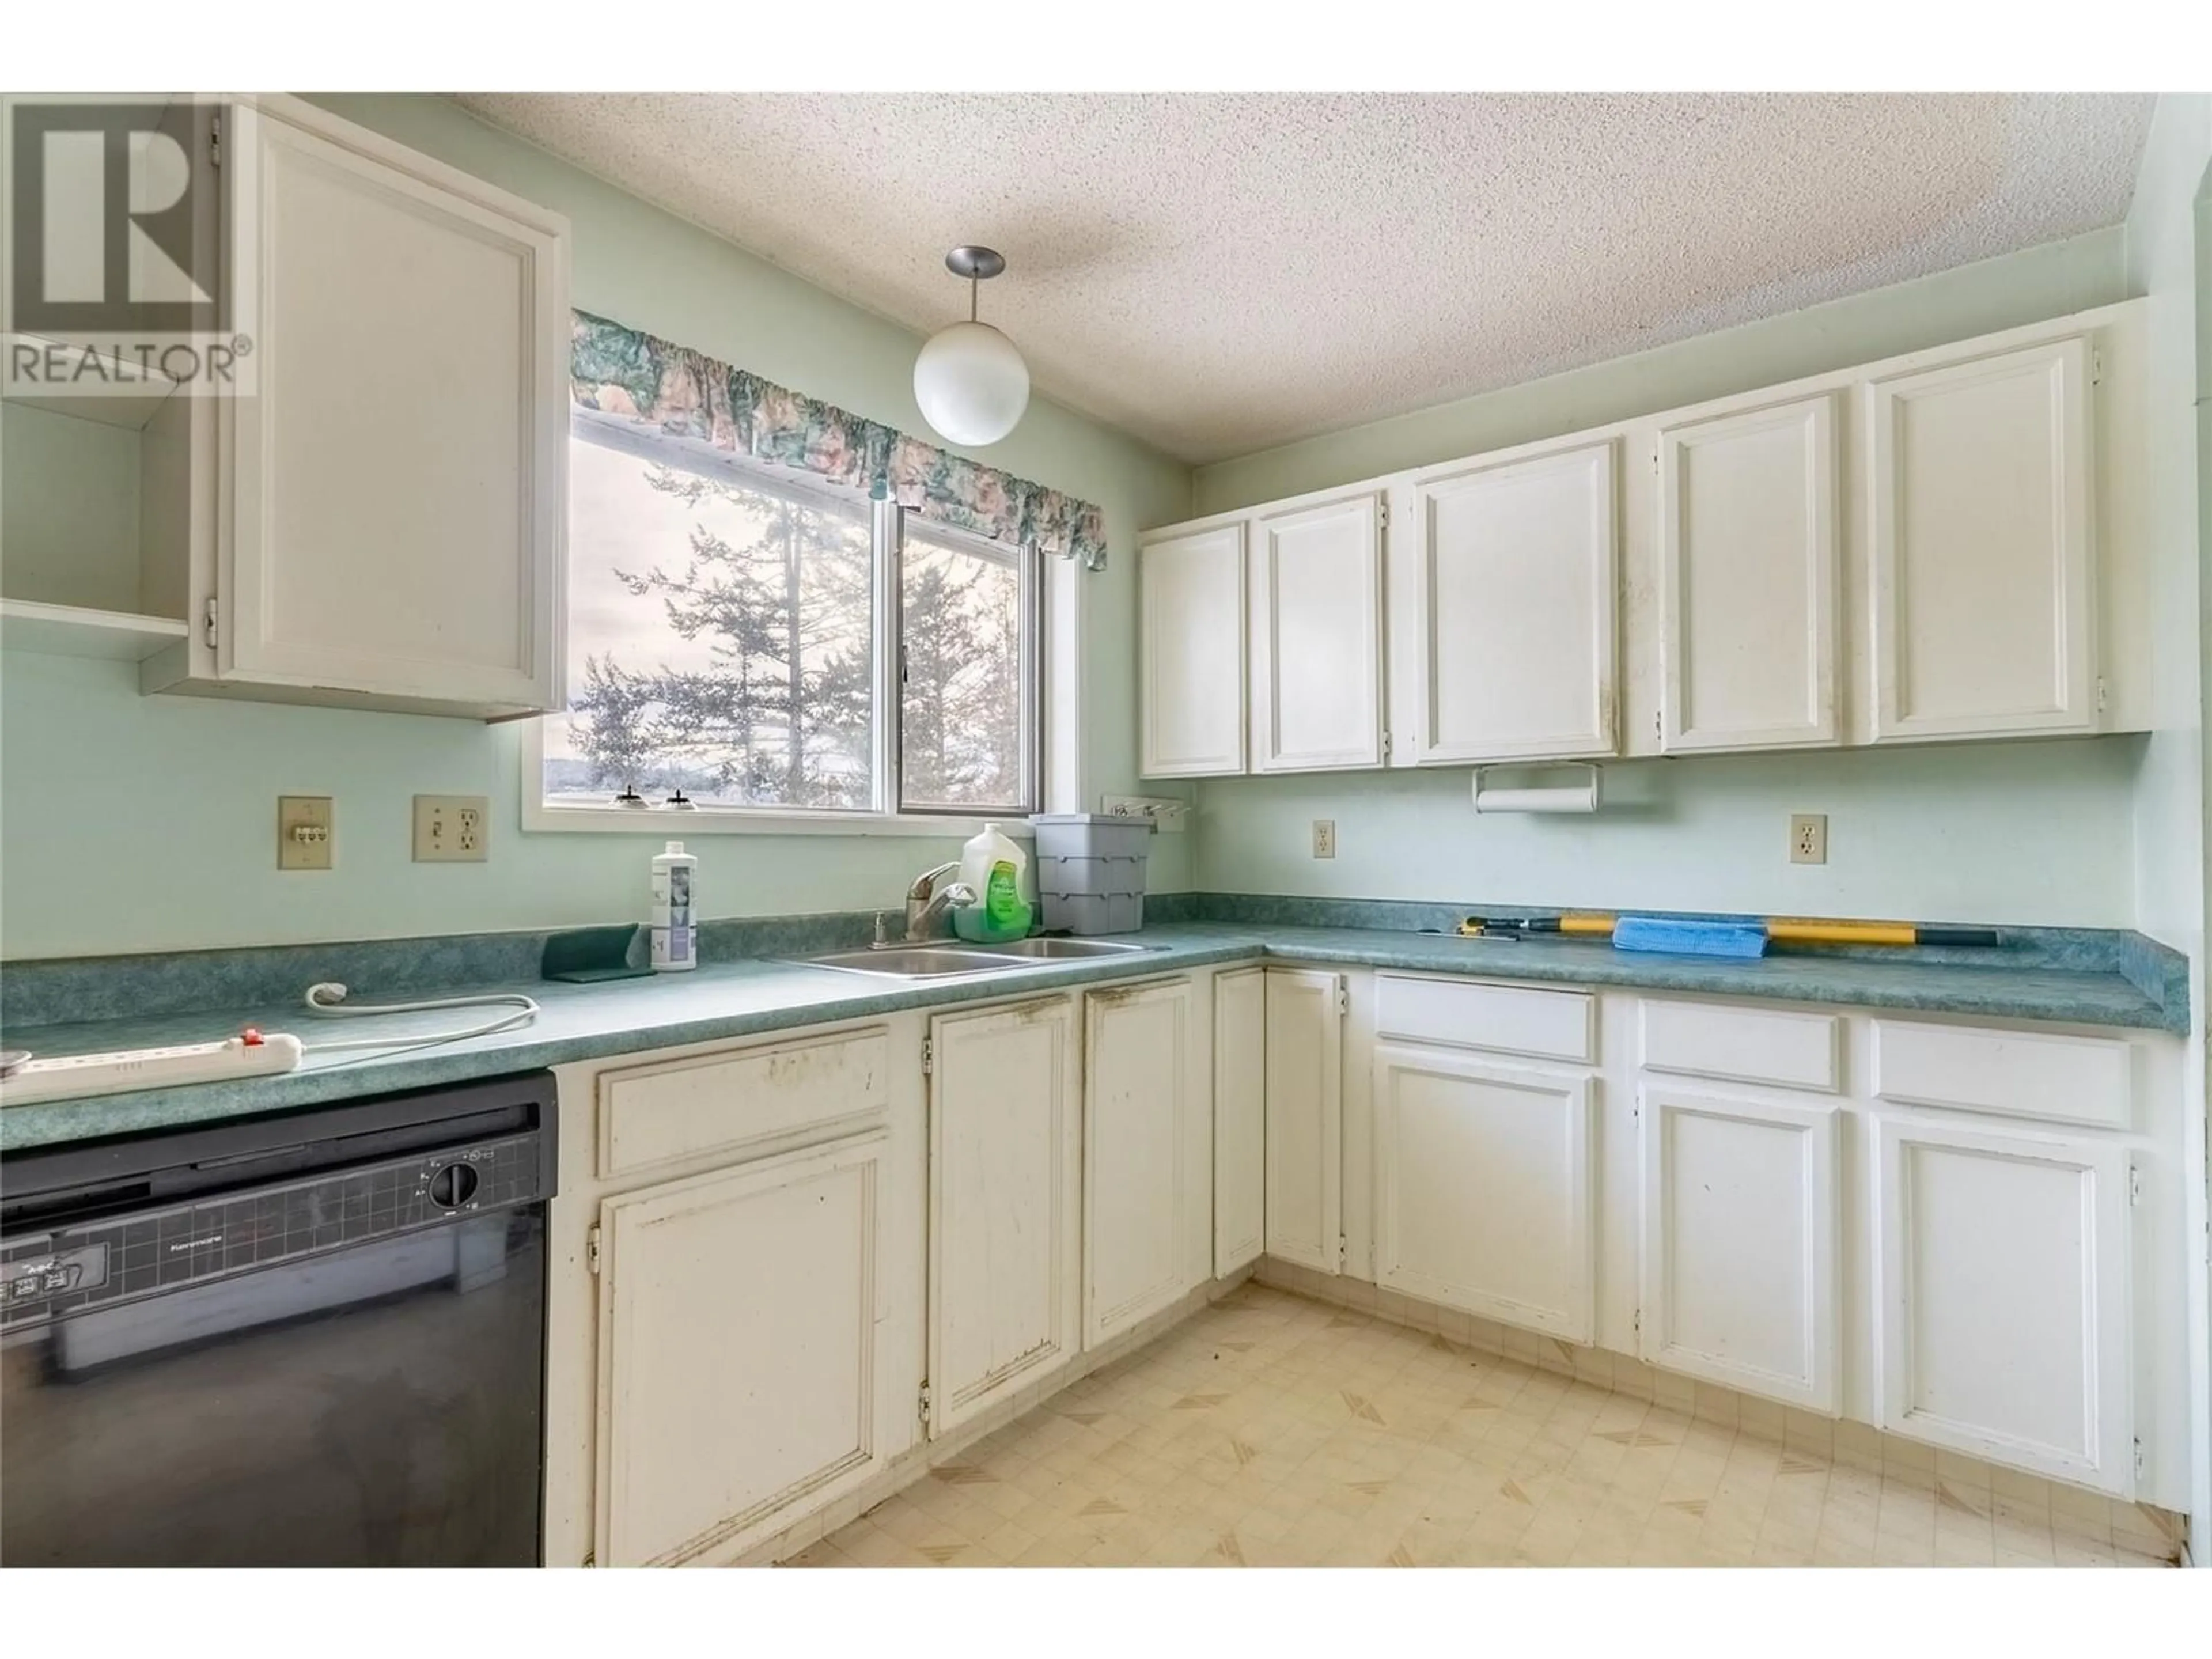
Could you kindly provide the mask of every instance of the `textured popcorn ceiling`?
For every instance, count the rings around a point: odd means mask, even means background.
[[[1041,392],[1199,464],[1522,380],[2115,223],[2124,216],[2153,100],[2142,95],[848,94],[465,95],[476,112],[861,305],[925,333],[966,314],[967,292],[940,264],[950,245],[981,241],[1007,254],[1010,271],[982,289],[982,315],[1017,341]]]

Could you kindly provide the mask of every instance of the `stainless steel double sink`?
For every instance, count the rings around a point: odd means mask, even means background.
[[[908,980],[1008,972],[1035,965],[1039,961],[1091,959],[1141,953],[1161,947],[1087,939],[1039,937],[991,945],[975,945],[957,941],[860,949],[791,959],[800,964],[882,977]]]

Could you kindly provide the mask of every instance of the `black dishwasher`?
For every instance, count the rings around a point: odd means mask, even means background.
[[[554,1080],[544,1072],[163,1134],[24,1152],[0,1164],[0,1565],[523,1565],[540,1560],[547,1204],[555,1189]]]

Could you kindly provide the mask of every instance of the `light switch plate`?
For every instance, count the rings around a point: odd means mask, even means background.
[[[328,871],[332,868],[334,854],[334,804],[331,796],[279,796],[277,819],[279,871]]]
[[[419,795],[413,798],[412,857],[416,862],[484,862],[489,857],[489,797]]]
[[[1794,864],[1826,864],[1827,848],[1827,821],[1825,814],[1792,814],[1790,820],[1790,860]]]

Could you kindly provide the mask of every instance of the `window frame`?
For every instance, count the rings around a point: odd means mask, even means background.
[[[566,711],[526,720],[520,749],[522,827],[526,832],[575,831],[650,834],[747,834],[948,836],[994,822],[1018,836],[1030,834],[1026,818],[1042,810],[1047,793],[1048,700],[1055,697],[1046,660],[1050,588],[1058,574],[1035,546],[1013,547],[1021,583],[1022,751],[1027,804],[908,806],[900,752],[903,726],[903,566],[908,514],[895,501],[866,495],[808,474],[678,437],[651,434],[575,410],[570,422],[570,441],[592,442],[647,460],[674,465],[789,500],[815,500],[848,511],[857,502],[869,510],[872,615],[872,806],[862,809],[774,805],[617,806],[611,797],[598,802],[550,801],[544,793],[545,724]],[[1000,554],[1010,544],[915,514],[925,536],[951,546]]]
[[[1034,546],[1012,546],[1019,585],[1020,755],[1027,800],[1020,804],[985,804],[934,806],[908,804],[902,752],[891,755],[890,806],[891,817],[1003,820],[1026,817],[1042,810],[1045,763],[1043,744],[1046,690],[1044,582],[1042,556]],[[895,502],[879,503],[891,519],[892,556],[878,564],[886,584],[878,601],[879,615],[888,614],[891,623],[890,663],[894,716],[889,722],[895,752],[902,749],[904,732],[904,566],[908,514]],[[995,557],[1010,550],[1008,544],[916,515],[924,536],[957,551],[965,550]]]

